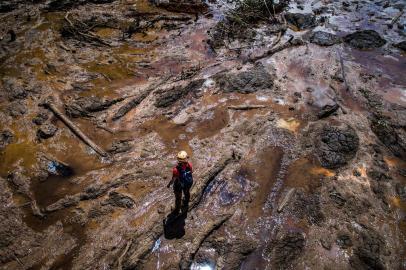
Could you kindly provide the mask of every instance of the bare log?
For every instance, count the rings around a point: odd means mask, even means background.
[[[100,155],[100,156],[105,157],[107,156],[107,153],[100,147],[89,138],[72,122],[56,108],[53,104],[49,102],[45,102],[44,106],[49,109],[59,118],[60,118],[63,123],[70,128],[73,133],[85,143],[88,145]]]
[[[292,187],[286,194],[280,204],[277,210],[279,213],[283,211],[284,207],[288,204],[291,198],[295,191],[294,187],[293,189]]]
[[[241,105],[239,106],[228,106],[228,109],[235,110],[244,110],[259,109],[266,108],[266,106],[262,105]]]

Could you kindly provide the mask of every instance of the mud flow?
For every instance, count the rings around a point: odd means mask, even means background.
[[[0,269],[338,269],[406,269],[406,113],[406,50],[406,6],[403,0],[375,1],[240,0],[236,1],[62,0],[36,1],[5,0],[0,3],[0,198]],[[177,162],[176,154],[185,150],[193,167],[193,184],[187,201],[184,192],[177,212],[173,187],[167,187]]]

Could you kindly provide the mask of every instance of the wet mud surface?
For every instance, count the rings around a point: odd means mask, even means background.
[[[406,114],[405,43],[406,6],[402,1],[278,1],[268,1],[240,6],[238,1],[157,1],[137,0],[115,1],[11,1],[0,2],[0,138],[0,269],[406,269]],[[167,186],[178,150],[187,150],[193,164],[195,180],[188,208],[178,215],[174,214],[174,194]],[[49,102],[107,154],[103,157],[83,141],[48,107]]]

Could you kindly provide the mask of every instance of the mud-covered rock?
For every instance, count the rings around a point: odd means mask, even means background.
[[[4,0],[0,2],[0,13],[3,13],[10,12],[16,9],[18,6],[19,1],[13,0]]]
[[[30,179],[26,176],[19,172],[13,172],[7,176],[7,181],[15,188],[17,192],[22,194],[25,195],[29,195],[30,193]]]
[[[65,103],[65,108],[66,114],[73,118],[82,117],[89,117],[91,113],[102,111],[108,108],[119,101],[120,100],[107,100],[97,97],[80,97],[66,104]]]
[[[173,104],[179,100],[183,98],[190,93],[192,94],[196,94],[200,89],[205,81],[203,79],[199,79],[191,82],[187,85],[185,87],[177,86],[168,90],[162,90],[157,93],[158,96],[156,102],[155,101],[155,106],[159,108],[162,107],[167,107]]]
[[[372,130],[382,143],[392,151],[395,155],[399,157],[406,158],[406,137],[402,129],[394,127],[389,118],[385,117],[380,114],[374,114],[371,118],[370,126]]]
[[[320,119],[325,118],[331,115],[337,111],[339,107],[340,106],[336,103],[332,104],[333,105],[328,104],[322,107],[317,113],[318,118]]]
[[[350,262],[354,269],[377,270],[381,270],[385,269],[384,265],[382,261],[381,256],[385,249],[385,243],[382,237],[376,232],[372,230],[366,230],[362,232],[360,244],[355,248],[354,253],[350,258]]]
[[[49,118],[49,114],[46,112],[39,112],[32,120],[33,123],[39,126],[45,123],[48,119]]]
[[[314,43],[321,46],[331,46],[333,45],[341,42],[340,38],[337,35],[330,33],[322,31],[315,31],[310,38],[310,42]]]
[[[401,41],[403,42],[400,42],[394,45],[395,47],[403,51],[404,52],[406,52],[406,41]]]
[[[14,118],[14,117],[18,117],[23,115],[27,113],[27,108],[26,104],[22,101],[15,101],[11,103],[10,104],[6,110],[9,115]]]
[[[348,126],[344,128],[340,127],[328,126],[324,126],[317,139],[318,141],[318,145],[317,154],[321,164],[323,167],[333,169],[341,167],[347,164],[347,162],[355,156],[359,146],[359,139],[353,128]]]
[[[117,141],[113,142],[111,148],[107,151],[113,154],[115,154],[127,152],[131,150],[132,148],[132,146],[129,140],[119,140],[121,141]]]
[[[48,123],[43,125],[38,129],[37,133],[37,137],[40,139],[47,139],[53,137],[56,133],[58,129],[56,126],[50,123]]]
[[[267,72],[263,66],[257,66],[252,69],[235,74],[224,74],[222,73],[215,76],[216,81],[220,90],[226,93],[232,92],[236,92],[246,94],[256,92],[260,90],[272,89],[274,85],[274,78]]]
[[[14,136],[12,132],[8,130],[4,130],[0,132],[0,150],[4,149],[5,147],[13,141]]]
[[[110,192],[109,194],[109,198],[101,204],[104,205],[109,205],[117,207],[126,208],[133,208],[135,204],[134,200],[130,197],[119,193],[117,192]]]
[[[272,251],[271,256],[273,263],[276,265],[277,269],[285,269],[290,266],[291,263],[300,256],[304,249],[305,243],[305,239],[303,234],[298,232],[287,232],[286,234],[282,235],[282,237],[273,242],[271,247]]]
[[[346,202],[347,201],[345,197],[334,188],[333,189],[329,191],[329,196],[332,201],[333,201],[336,206],[340,208],[344,206]]]
[[[101,4],[111,3],[117,0],[51,0],[50,2],[49,0],[47,7],[45,8],[49,11],[57,11],[69,9],[76,6],[83,5],[88,3]]]
[[[381,37],[376,31],[372,30],[360,30],[362,31],[357,31],[344,37],[344,41],[352,47],[359,49],[370,49],[382,47],[386,42],[386,40]]]
[[[337,236],[336,242],[338,246],[344,249],[346,249],[352,246],[353,244],[351,238],[351,237],[348,233],[344,232],[339,232]]]
[[[308,29],[314,27],[316,23],[316,20],[314,14],[308,13],[287,13],[285,16],[286,20],[291,24],[295,26],[300,30]]]
[[[319,225],[325,220],[325,217],[321,210],[320,199],[320,194],[318,193],[311,194],[307,194],[298,191],[295,196],[295,200],[293,205],[295,210],[295,215],[299,218],[306,218],[310,224],[314,224]]]
[[[187,13],[199,13],[204,11],[207,10],[207,5],[205,1],[199,0],[153,0],[154,3],[159,7],[161,7],[169,11]]]

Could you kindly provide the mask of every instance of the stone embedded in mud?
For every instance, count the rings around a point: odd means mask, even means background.
[[[310,40],[311,42],[321,46],[331,46],[335,44],[337,44],[341,42],[340,38],[336,35],[334,34],[322,31],[315,31],[310,38]]]
[[[37,114],[32,120],[33,123],[39,126],[46,122],[47,119],[48,121],[49,115],[47,112],[41,112]]]
[[[5,147],[13,141],[14,136],[12,132],[8,130],[4,130],[0,132],[0,150],[4,149]]]
[[[55,125],[49,123],[40,127],[37,132],[37,137],[40,139],[47,139],[55,135],[58,129]]]
[[[317,114],[318,118],[320,119],[325,118],[331,115],[337,111],[339,107],[340,106],[336,103],[332,105],[326,104],[328,105],[323,106]]]
[[[320,193],[315,193],[309,195],[297,190],[294,203],[295,215],[299,218],[306,218],[310,224],[314,224],[319,225],[325,220],[325,217],[321,210],[320,199]]]
[[[27,114],[27,109],[26,104],[22,101],[16,101],[11,103],[10,104],[6,110],[11,117],[18,117],[24,115],[26,112]]]
[[[124,208],[133,208],[135,204],[134,200],[130,197],[119,193],[117,192],[110,192],[109,194],[109,198],[101,204],[104,205],[109,205]]]
[[[395,47],[403,51],[404,52],[406,52],[406,41],[401,41],[403,42],[400,42],[394,45]]]
[[[349,126],[345,128],[336,127],[330,126],[325,126],[322,130],[317,139],[319,143],[317,151],[317,154],[321,164],[324,168],[335,169],[341,167],[347,164],[348,161],[354,158],[359,146],[359,139],[353,128]]]
[[[29,196],[30,192],[30,179],[21,173],[19,172],[13,172],[7,176],[7,181],[13,185],[18,193]]]
[[[226,74],[222,73],[215,76],[214,78],[219,86],[220,90],[226,93],[232,92],[236,92],[246,94],[256,92],[260,90],[272,89],[274,85],[273,80],[275,79],[267,72],[263,66],[257,66],[252,69],[235,74]]]
[[[352,47],[359,49],[370,49],[382,47],[386,42],[386,40],[381,37],[376,31],[372,30],[360,30],[362,31],[357,31],[344,37],[344,41]]]
[[[113,142],[111,148],[107,151],[110,153],[115,154],[127,152],[133,148],[128,140],[119,140],[121,141],[117,141]]]
[[[18,6],[18,1],[12,0],[2,0],[0,3],[0,13],[3,13],[10,12],[17,8]]]
[[[316,20],[314,14],[310,13],[287,13],[285,16],[286,20],[291,24],[295,26],[300,30],[303,30],[311,28],[315,26],[316,22]]]
[[[156,102],[155,101],[155,106],[159,108],[162,107],[167,107],[173,104],[177,101],[181,99],[190,93],[196,94],[200,89],[205,81],[204,79],[200,79],[191,82],[186,86],[185,87],[177,86],[168,90],[169,89],[162,90],[157,93],[158,96]]]
[[[289,232],[285,234],[279,239],[273,241],[271,249],[272,249],[271,257],[277,268],[278,269],[285,269],[290,266],[293,261],[298,258],[304,249],[305,243],[305,239],[303,234],[298,232]]]
[[[352,246],[353,244],[350,235],[344,232],[339,232],[341,233],[338,233],[336,241],[337,245],[344,249],[346,249]]]
[[[380,114],[377,113],[371,116],[371,121],[370,125],[371,129],[383,144],[391,150],[395,155],[399,157],[406,158],[406,137],[403,132],[401,128],[396,128],[397,124],[396,123],[392,123],[391,119],[387,118]]]
[[[205,1],[199,0],[153,0],[154,3],[159,7],[161,7],[169,11],[187,13],[199,13],[207,10],[207,5]]]
[[[350,259],[351,266],[355,269],[363,269],[367,270],[372,269],[381,270],[386,269],[383,263],[382,264],[381,254],[385,252],[385,243],[382,237],[376,232],[371,229],[367,229],[361,233],[361,239],[360,243],[354,250],[354,252]]]
[[[52,0],[48,2],[46,9],[49,11],[57,11],[64,10],[72,8],[76,6],[87,4],[89,3],[100,4],[112,3],[113,2],[117,0]]]
[[[108,108],[119,101],[120,100],[105,100],[98,97],[80,97],[67,104],[65,104],[65,110],[67,115],[74,118],[81,117],[90,117],[91,115],[90,114],[94,112],[98,112],[104,110]]]

